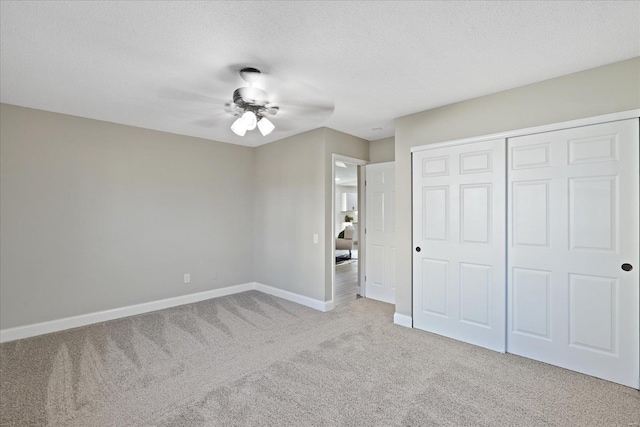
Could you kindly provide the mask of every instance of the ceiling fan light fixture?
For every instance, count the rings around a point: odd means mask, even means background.
[[[266,136],[272,132],[275,128],[274,124],[266,118],[262,117],[258,122],[257,125],[260,131],[263,136]]]
[[[255,129],[257,122],[257,118],[255,113],[251,111],[246,111],[241,117],[242,123],[246,129],[247,130],[251,130]]]
[[[234,121],[234,122],[231,127],[231,129],[236,135],[240,136],[244,136],[247,130],[247,128],[244,123],[243,118],[241,117]]]

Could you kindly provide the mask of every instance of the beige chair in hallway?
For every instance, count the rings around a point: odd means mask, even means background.
[[[335,239],[335,247],[336,251],[339,250],[348,250],[349,252],[348,256],[346,255],[336,256],[336,261],[339,259],[351,259],[351,251],[353,248],[353,237],[355,233],[355,230],[353,226],[345,226],[343,238],[339,237]]]

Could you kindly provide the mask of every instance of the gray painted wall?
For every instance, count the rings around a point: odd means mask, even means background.
[[[325,127],[253,149],[240,146],[6,105],[0,105],[0,217],[2,234],[0,252],[0,325],[2,329],[255,281],[320,300],[331,300],[331,252],[334,236],[331,224],[332,153],[378,162],[397,160],[396,210],[398,244],[396,311],[411,315],[411,147],[419,145],[640,108],[640,58],[618,63],[396,119],[396,137],[370,142]],[[189,272],[193,283],[182,284],[182,274]],[[313,234],[319,234],[318,244],[313,244]],[[391,159],[390,146],[396,151]]]
[[[0,292],[2,329],[84,314],[255,281],[324,301],[331,299],[331,246],[334,238],[331,228],[331,153],[336,153],[368,160],[369,142],[325,127],[256,148],[245,147],[2,104],[1,109],[1,263]],[[183,284],[183,273],[191,273],[191,284]],[[313,244],[313,234],[318,234],[318,244]]]
[[[332,153],[368,160],[368,141],[327,128],[322,128],[256,147],[256,155],[254,222],[255,232],[254,257],[255,281],[322,301],[331,301],[332,246],[335,238],[331,225],[333,214],[331,209],[332,191]],[[313,244],[313,234],[318,234],[318,244]]]
[[[255,281],[312,298],[324,301],[324,252],[325,248],[324,229],[325,220],[324,177],[324,128],[311,131],[267,144],[255,148],[256,169],[255,174],[254,227],[254,261]],[[313,234],[318,234],[318,244],[313,244]]]
[[[0,213],[1,228],[0,267],[0,325],[2,329],[163,299],[253,281],[253,188],[254,150],[250,148],[2,104],[0,108]],[[191,284],[183,284],[183,273],[191,273]]]
[[[395,137],[389,137],[387,138],[371,141],[370,140],[369,147],[369,158],[371,163],[381,163],[393,161],[395,160]]]
[[[629,60],[525,86],[395,119],[396,195],[396,210],[398,253],[396,276],[396,312],[410,316],[412,308],[412,292],[411,179],[411,147],[461,138],[477,136],[623,111],[640,108],[640,57]]]

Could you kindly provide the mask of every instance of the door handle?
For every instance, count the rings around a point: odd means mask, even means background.
[[[420,247],[416,247],[416,252],[420,252],[421,250],[421,248]]]
[[[627,272],[632,270],[633,268],[633,266],[632,265],[628,263],[625,263],[621,265],[622,270],[623,270]]]

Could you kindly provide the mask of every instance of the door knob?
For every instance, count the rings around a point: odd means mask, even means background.
[[[419,252],[421,251],[421,248],[420,247],[416,247],[416,251]]]
[[[622,270],[627,271],[627,272],[632,270],[633,268],[633,266],[632,265],[628,263],[625,263],[621,265]]]

